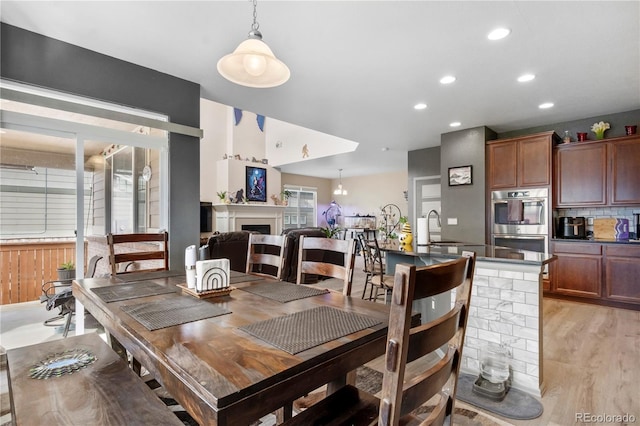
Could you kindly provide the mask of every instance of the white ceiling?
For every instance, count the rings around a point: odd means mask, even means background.
[[[217,60],[234,49],[246,36],[252,23],[252,7],[249,1],[14,1],[2,0],[1,21],[201,84],[201,97],[359,143],[357,152],[280,167],[283,172],[337,178],[339,168],[343,168],[343,177],[406,170],[407,151],[440,145],[440,134],[483,125],[502,132],[640,108],[640,1],[258,1],[258,20],[263,39],[291,70],[291,79],[281,87],[269,89],[248,89],[226,81],[216,71]],[[497,25],[512,29],[510,37],[493,43],[485,37]],[[448,73],[458,77],[453,85],[443,86],[437,81]],[[516,78],[526,72],[538,76],[530,83],[516,83]],[[415,111],[412,106],[421,100],[429,105],[425,111]],[[541,102],[555,102],[554,108],[543,110],[537,108]],[[457,130],[448,126],[453,120],[463,122]]]

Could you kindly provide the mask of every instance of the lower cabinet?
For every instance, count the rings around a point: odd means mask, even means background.
[[[545,291],[546,295],[570,296],[588,302],[617,306],[640,309],[640,247],[632,244],[582,243],[555,241],[550,244],[551,252],[557,256],[557,260],[550,265],[550,282],[549,289]]]
[[[616,245],[605,245],[605,271],[606,297],[613,300],[640,304],[640,246]]]
[[[551,284],[551,290],[560,294],[593,298],[599,298],[602,294],[602,248],[600,244],[561,243],[551,243],[551,251],[557,256],[557,260],[552,263],[551,270],[552,281]]]

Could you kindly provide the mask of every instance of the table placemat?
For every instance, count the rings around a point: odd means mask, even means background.
[[[268,282],[260,284],[245,287],[240,289],[247,292],[248,292],[283,303],[289,302],[295,300],[306,298],[328,293],[328,289],[320,289],[303,285],[294,284],[286,282]]]
[[[211,303],[188,297],[176,297],[174,298],[132,305],[122,306],[120,308],[151,331],[177,325],[231,313],[231,311]]]
[[[358,331],[369,328],[381,323],[379,320],[365,316],[348,312],[333,308],[323,306],[292,314],[267,320],[241,327],[240,329],[270,344],[291,354],[295,354]]]
[[[230,284],[235,284],[245,282],[249,282],[253,281],[264,280],[264,277],[243,273],[235,272],[236,271],[231,271]]]
[[[177,288],[170,286],[165,286],[151,282],[138,282],[136,283],[122,284],[110,286],[91,288],[92,291],[105,302],[108,303],[125,300],[162,294],[175,293]]]

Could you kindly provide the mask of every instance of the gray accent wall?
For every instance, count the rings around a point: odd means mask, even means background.
[[[407,215],[409,219],[409,223],[415,224],[418,219],[413,216],[415,201],[415,194],[413,190],[414,184],[414,178],[428,176],[436,176],[440,174],[440,162],[441,150],[440,146],[410,151],[408,155],[408,212],[403,212],[403,215]]]
[[[485,173],[485,149],[486,141],[495,139],[496,133],[487,127],[483,126],[447,133],[441,135],[441,163],[440,167],[442,179],[442,209],[441,213],[442,231],[442,239],[483,244],[485,243],[485,202],[486,196]],[[449,186],[448,179],[448,168],[463,166],[472,165],[472,185]],[[457,219],[457,225],[448,225],[449,219]]]
[[[3,23],[1,27],[1,62],[0,75],[5,79],[117,104],[151,111],[167,115],[172,122],[194,127],[200,127],[200,85],[54,39]],[[199,243],[199,138],[173,134],[169,135],[169,217],[170,265],[172,269],[181,269],[184,264],[184,247]]]

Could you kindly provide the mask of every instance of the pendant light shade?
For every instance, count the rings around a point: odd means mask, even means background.
[[[338,187],[334,190],[333,194],[336,195],[348,195],[348,191],[343,187],[341,179],[341,175],[342,169],[339,169],[339,183]]]
[[[256,20],[256,0],[254,0],[254,19],[248,39],[240,43],[233,53],[226,55],[219,60],[217,64],[218,71],[223,77],[232,82],[243,86],[257,88],[267,88],[279,86],[287,81],[290,76],[289,68],[281,61],[277,59],[267,44],[262,41],[262,35],[258,29],[259,25]]]

